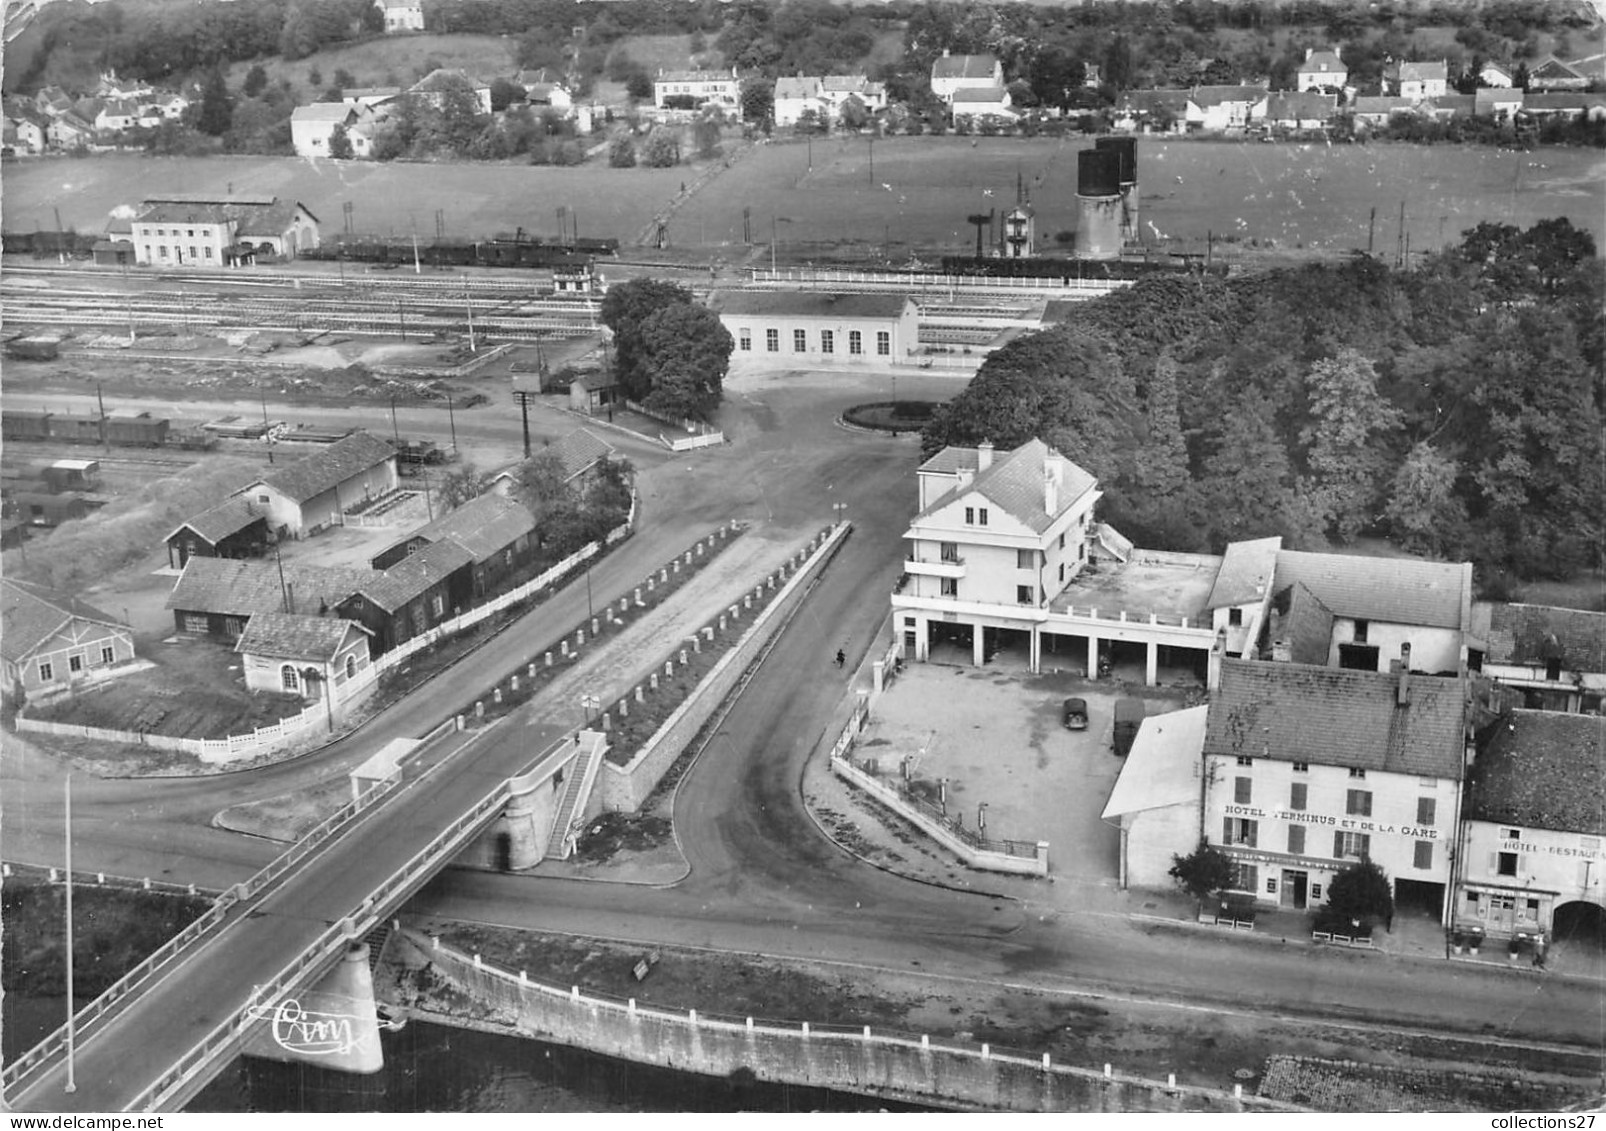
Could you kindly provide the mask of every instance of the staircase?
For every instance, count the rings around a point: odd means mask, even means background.
[[[1097,545],[1121,563],[1127,563],[1134,548],[1133,543],[1122,535],[1107,523],[1098,523],[1096,530]]]
[[[385,946],[392,931],[391,922],[387,920],[376,927],[365,936],[364,941],[368,947],[367,964],[371,974],[376,973]]]
[[[573,846],[571,831],[577,812],[583,812],[584,801],[589,798],[590,786],[594,782],[596,764],[606,747],[600,741],[582,745],[580,752],[570,765],[566,788],[555,817],[545,856],[549,859],[565,860],[572,854]]]

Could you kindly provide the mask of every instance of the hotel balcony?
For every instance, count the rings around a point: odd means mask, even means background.
[[[909,558],[904,561],[905,572],[912,575],[918,575],[957,579],[965,576],[966,568],[964,560],[958,557],[940,560],[934,559],[926,560]]]

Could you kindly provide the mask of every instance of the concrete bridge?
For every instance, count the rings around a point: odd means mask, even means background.
[[[4,1069],[5,1098],[13,1111],[92,1112],[180,1109],[240,1051],[259,1025],[252,1007],[269,1007],[289,993],[313,986],[341,960],[351,942],[363,939],[446,865],[494,828],[516,796],[601,745],[601,734],[564,735],[531,761],[528,743],[503,722],[482,729],[462,732],[449,722],[417,752],[398,779],[374,784],[257,875],[226,892],[213,909],[78,1016],[73,1071],[77,1089],[69,1093],[65,1029]],[[460,814],[442,828],[440,814]],[[545,847],[544,835],[535,846],[537,859]]]

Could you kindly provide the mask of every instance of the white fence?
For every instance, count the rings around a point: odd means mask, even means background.
[[[223,764],[282,749],[320,730],[329,731],[328,711],[321,699],[311,703],[298,714],[246,733],[217,739],[200,739],[52,722],[18,715],[15,720],[17,731],[66,736],[113,743],[140,745],[156,749],[195,755],[205,764]],[[570,571],[628,535],[633,528],[638,499],[632,494],[631,509],[625,522],[608,533],[601,543],[590,543],[530,581],[395,647],[345,684],[336,711],[349,709],[356,699],[371,692],[380,676],[421,650],[468,629],[560,580]]]
[[[647,408],[638,402],[626,399],[624,403],[627,408],[641,415],[691,434],[687,437],[671,440],[660,433],[659,440],[672,451],[685,451],[720,444],[725,441],[724,433],[705,423],[689,419],[676,419]]]

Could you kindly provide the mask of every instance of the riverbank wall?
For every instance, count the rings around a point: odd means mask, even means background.
[[[393,935],[385,951],[381,995],[394,1008],[423,1021],[521,1035],[623,1059],[719,1078],[745,1072],[760,1080],[830,1089],[892,1100],[971,1111],[1230,1112],[1307,1110],[1246,1094],[1199,1087],[1055,1063],[1049,1057],[965,1041],[874,1029],[738,1017],[694,1009],[670,1009],[542,983],[492,966],[422,933],[405,930]]]

